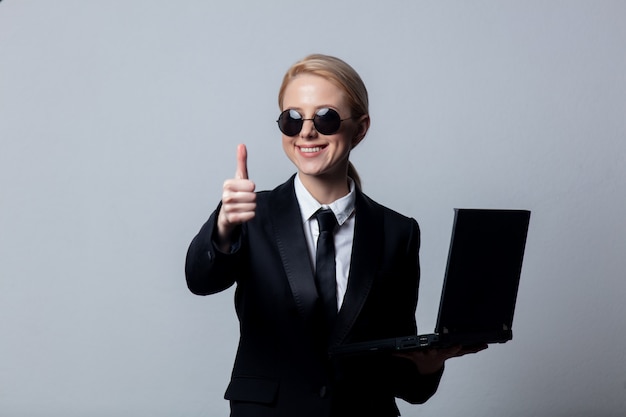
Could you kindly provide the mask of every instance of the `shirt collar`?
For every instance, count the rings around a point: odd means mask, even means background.
[[[309,192],[302,183],[297,174],[294,181],[295,192],[300,208],[303,223],[307,222],[320,208],[330,208],[336,216],[339,227],[351,216],[354,211],[355,205],[355,185],[352,179],[348,177],[350,190],[347,195],[327,205],[320,204]]]

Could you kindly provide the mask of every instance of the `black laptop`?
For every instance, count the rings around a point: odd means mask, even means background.
[[[451,240],[436,326],[433,334],[408,335],[386,339],[340,345],[331,348],[330,355],[359,354],[377,352],[440,348],[461,345],[465,347],[495,343],[504,343],[512,339],[512,325],[530,216],[529,210],[474,209],[455,209],[455,213]]]

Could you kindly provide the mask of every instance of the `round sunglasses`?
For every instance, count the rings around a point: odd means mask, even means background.
[[[350,118],[342,119],[335,109],[327,108],[320,108],[315,114],[313,118],[309,119],[304,118],[297,110],[292,109],[288,109],[282,112],[277,120],[278,126],[282,133],[288,136],[294,136],[300,133],[303,126],[304,121],[308,120],[312,121],[317,132],[324,135],[332,135],[338,131],[343,121]]]

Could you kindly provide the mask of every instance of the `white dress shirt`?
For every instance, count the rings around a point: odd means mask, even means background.
[[[348,283],[354,233],[355,186],[353,181],[349,178],[350,193],[326,206],[321,204],[307,191],[297,174],[294,181],[296,197],[301,211],[303,226],[312,265],[315,266],[317,240],[319,235],[319,227],[314,215],[320,208],[330,208],[335,215],[339,227],[335,230],[334,240],[336,259],[337,301],[338,311],[341,307]]]

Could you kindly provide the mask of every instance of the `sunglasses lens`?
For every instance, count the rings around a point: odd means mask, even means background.
[[[335,110],[328,108],[323,108],[318,110],[313,119],[313,123],[315,128],[320,134],[329,135],[336,133],[339,129],[342,121],[340,116]],[[277,121],[279,128],[284,135],[289,136],[294,136],[300,133],[303,126],[304,120],[312,120],[310,119],[304,119],[302,115],[297,111],[289,108],[281,113]]]
[[[288,136],[294,136],[298,134],[301,130],[303,125],[303,117],[296,111],[292,109],[283,111],[278,119],[278,125],[281,132]]]
[[[335,110],[328,108],[321,108],[316,114],[314,118],[314,125],[317,131],[322,134],[326,135],[330,135],[335,133],[339,130],[341,123],[341,119],[339,114]]]

